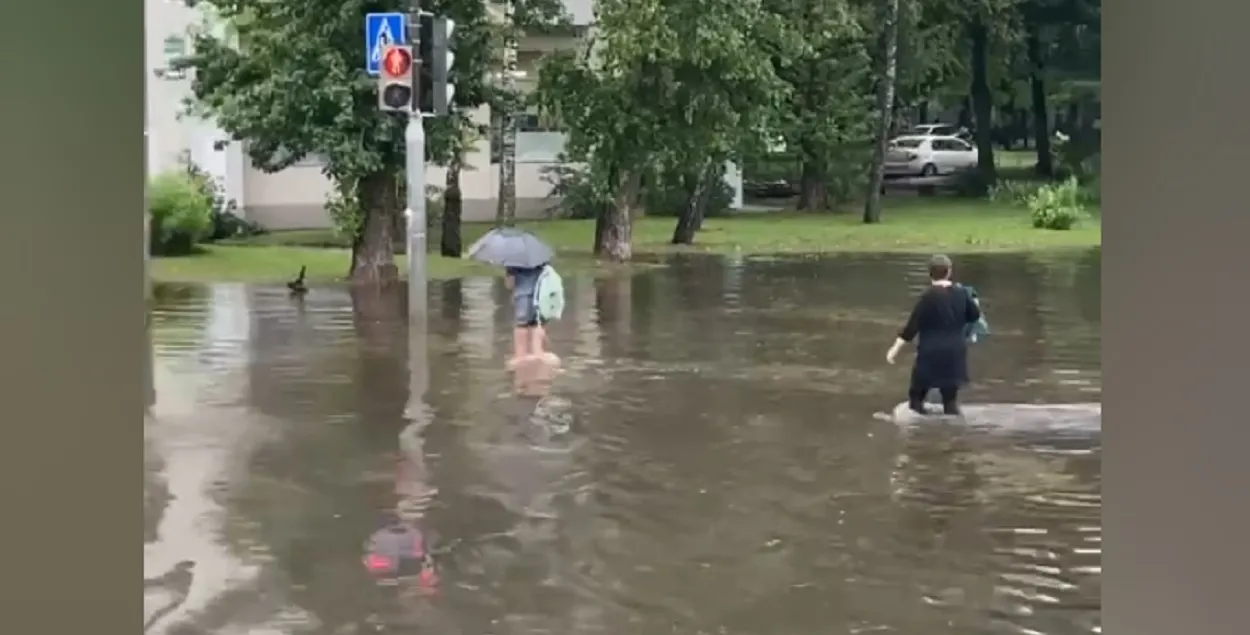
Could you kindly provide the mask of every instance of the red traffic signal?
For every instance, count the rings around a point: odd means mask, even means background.
[[[413,61],[412,53],[409,47],[396,46],[388,48],[384,54],[382,62],[382,67],[385,74],[390,77],[404,77],[411,73]]]

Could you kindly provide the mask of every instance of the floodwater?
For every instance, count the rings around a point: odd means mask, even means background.
[[[346,288],[316,288],[297,301],[283,289],[235,285],[157,288],[152,322],[154,404],[145,422],[145,632],[170,634],[249,633],[625,634],[1036,633],[1052,635],[1100,632],[1100,432],[1050,439],[1046,430],[1006,433],[936,424],[907,430],[873,416],[902,400],[908,365],[887,366],[882,359],[923,277],[923,258],[881,255],[812,259],[686,259],[628,276],[566,280],[567,317],[550,330],[564,368],[526,367],[518,386],[503,366],[510,347],[506,294],[500,281],[486,279],[430,284],[428,338],[409,337],[402,291],[353,297]],[[974,349],[968,403],[1100,402],[1100,253],[1057,256],[989,255],[956,259],[958,275],[980,289],[994,334]],[[363,544],[397,508],[433,538],[441,581],[436,595],[376,584],[362,566]]]

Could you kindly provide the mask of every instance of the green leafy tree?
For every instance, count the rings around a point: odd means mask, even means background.
[[[399,230],[403,205],[404,117],[388,116],[377,109],[376,81],[364,74],[362,33],[365,13],[407,10],[407,3],[395,0],[201,0],[214,21],[231,24],[231,30],[203,29],[194,34],[192,52],[177,66],[193,71],[193,109],[214,119],[235,139],[244,141],[254,167],[276,173],[313,154],[324,159],[324,173],[336,182],[344,200],[353,202],[340,217],[353,242],[349,278],[358,282],[380,282],[398,276],[392,249]],[[456,109],[464,114],[490,101],[495,96],[486,72],[495,60],[497,44],[485,3],[442,1],[423,2],[422,8],[456,20]],[[457,165],[464,146],[469,119],[462,115],[427,120],[427,161]],[[559,0],[540,0],[538,6],[551,8]]]
[[[772,42],[774,64],[780,77],[789,87],[786,105],[779,119],[786,146],[797,152],[801,167],[798,208],[821,211],[831,206],[830,185],[836,185],[835,195],[858,194],[868,160],[871,136],[874,76],[872,70],[873,46],[876,41],[873,5],[855,0],[780,0],[768,4],[765,10],[778,17],[784,26],[779,40]]]
[[[772,118],[786,87],[778,81],[764,45],[781,38],[774,19],[763,11],[758,0],[735,2],[728,0],[665,2],[658,0],[603,0],[597,4],[597,33],[585,50],[554,55],[541,68],[538,95],[543,107],[563,120],[569,132],[566,150],[570,161],[586,165],[586,174],[594,199],[601,202],[596,225],[594,253],[617,262],[632,258],[632,220],[641,213],[640,194],[647,179],[683,163],[697,175],[700,192],[719,174],[720,166],[764,133],[759,123]],[[683,214],[673,240],[688,243],[697,224],[691,214]]]

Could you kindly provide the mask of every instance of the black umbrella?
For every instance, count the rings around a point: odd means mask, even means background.
[[[471,258],[494,265],[512,268],[533,268],[549,263],[554,257],[554,251],[537,236],[516,228],[497,228],[489,231],[469,248],[468,254]]]

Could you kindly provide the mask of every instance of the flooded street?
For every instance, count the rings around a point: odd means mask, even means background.
[[[425,633],[476,635],[682,634],[761,635],[1038,633],[1052,635],[1100,632],[1101,444],[1099,417],[1074,430],[927,425],[905,429],[873,416],[905,399],[910,351],[893,367],[883,357],[925,277],[923,257],[858,255],[824,259],[685,259],[629,276],[565,279],[568,309],[549,334],[563,372],[524,367],[519,384],[503,367],[511,347],[510,304],[501,279],[431,282],[427,338],[409,336],[403,291],[355,296],[345,288],[315,288],[303,299],[291,299],[284,287],[158,287],[152,319],[154,404],[145,422],[145,632],[162,634]],[[980,290],[993,334],[970,353],[973,379],[965,404],[1100,402],[1100,253],[1052,256],[988,255],[956,258],[956,276]],[[396,514],[418,524],[432,544],[440,579],[432,594],[405,582],[380,587],[362,565],[365,543]]]

